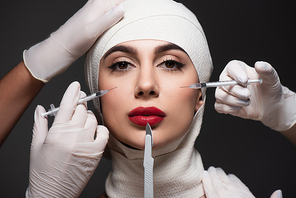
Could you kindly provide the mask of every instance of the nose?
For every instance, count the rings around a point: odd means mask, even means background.
[[[159,95],[159,88],[156,77],[155,70],[150,66],[148,67],[142,66],[138,74],[137,84],[135,88],[135,97],[138,98],[151,98],[158,97]]]

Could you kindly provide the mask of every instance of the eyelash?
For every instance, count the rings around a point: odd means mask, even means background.
[[[112,70],[112,71],[121,72],[125,72],[129,70],[130,65],[132,65],[132,63],[128,61],[119,61],[117,62],[116,62],[110,66],[108,68]],[[156,67],[160,67],[165,64],[170,64],[168,63],[175,65],[171,68],[169,68],[165,66],[161,67],[164,69],[171,72],[179,70],[182,70],[180,69],[186,65],[184,64],[179,62],[172,59],[167,59],[165,60]],[[121,64],[127,64],[127,68],[124,69],[120,69],[119,66]]]
[[[160,66],[164,64],[172,63],[174,64],[173,68],[169,68],[165,66],[164,65],[164,69],[168,70],[169,71],[175,71],[180,70],[186,65],[184,64],[179,62],[172,59],[168,59],[164,60],[161,64],[158,65]]]
[[[131,66],[129,65],[132,65],[133,64],[127,61],[119,61],[117,62],[116,62],[110,66],[108,68],[112,70],[112,71],[121,72],[125,72],[130,69],[127,68]],[[119,66],[121,64],[128,64],[126,69],[120,69]]]

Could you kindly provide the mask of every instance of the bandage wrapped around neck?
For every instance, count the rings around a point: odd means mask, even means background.
[[[166,41],[178,45],[187,53],[196,69],[200,82],[208,82],[213,68],[207,41],[201,26],[194,14],[184,6],[171,0],[126,0],[122,4],[125,10],[125,14],[122,20],[108,30],[101,36],[88,53],[86,59],[85,66],[87,82],[92,93],[99,91],[98,82],[100,60],[109,49],[121,43],[129,41],[147,39]],[[203,171],[203,167],[200,154],[194,148],[194,144],[200,130],[204,109],[204,103],[196,113],[194,117],[190,128],[182,137],[160,149],[154,150],[152,154],[154,158],[154,185],[155,197],[200,197],[204,195],[201,179]],[[143,197],[143,151],[129,148],[116,139],[111,132],[108,144],[112,158],[112,170],[107,179],[106,184],[106,192],[109,197]],[[103,123],[100,107],[100,102],[98,98],[94,102],[97,118],[99,123]],[[202,90],[202,97],[205,102],[205,90]]]

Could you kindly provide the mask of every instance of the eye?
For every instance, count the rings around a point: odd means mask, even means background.
[[[124,61],[120,61],[118,62],[117,62],[108,67],[109,68],[113,70],[111,71],[125,71],[131,69],[132,66],[130,62]]]
[[[118,64],[117,62],[117,67],[120,69],[127,69],[129,65],[129,63],[125,62],[119,62]]]
[[[176,66],[176,62],[171,60],[167,60],[169,61],[165,61],[164,63],[167,68],[174,68]]]
[[[183,64],[177,61],[173,60],[166,60],[162,62],[162,63],[158,66],[163,68],[165,69],[172,70],[180,70],[183,66],[184,68],[185,64]]]

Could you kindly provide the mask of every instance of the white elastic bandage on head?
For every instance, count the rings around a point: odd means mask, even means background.
[[[179,46],[187,52],[195,67],[199,77],[200,82],[208,82],[213,68],[207,41],[201,26],[194,14],[184,6],[171,0],[127,0],[122,3],[125,10],[125,14],[122,20],[108,30],[102,35],[90,50],[87,55],[85,65],[87,82],[91,93],[98,92],[98,76],[100,60],[109,49],[120,43],[134,40],[149,39],[160,40],[170,42]],[[100,110],[100,103],[98,98],[94,103],[98,119],[101,119]],[[203,98],[205,98],[205,90],[203,90]]]

